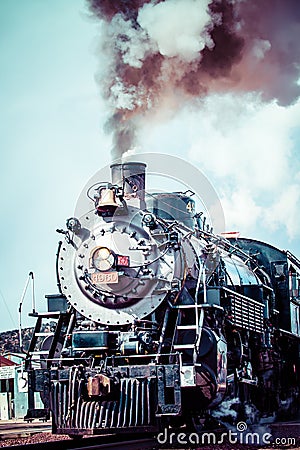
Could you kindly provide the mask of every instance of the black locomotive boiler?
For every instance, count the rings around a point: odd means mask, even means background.
[[[39,313],[26,361],[29,384],[29,406],[26,419],[52,416],[53,432],[59,434],[80,435],[133,430],[157,430],[162,426],[193,424],[199,429],[215,417],[226,422],[228,411],[222,413],[222,405],[231,405],[233,409],[232,420],[249,419],[249,411],[256,420],[284,417],[297,413],[299,397],[299,369],[300,305],[299,288],[300,262],[290,253],[258,241],[240,238],[232,240],[214,234],[204,223],[201,214],[196,214],[194,199],[187,193],[176,192],[149,194],[145,192],[145,164],[130,162],[111,165],[112,179],[110,183],[100,182],[88,189],[93,208],[82,217],[69,219],[65,230],[58,230],[66,236],[60,243],[57,256],[58,295],[48,295],[48,313]],[[40,393],[45,408],[39,410],[35,405],[36,392]],[[44,321],[56,324],[50,332],[43,331]]]

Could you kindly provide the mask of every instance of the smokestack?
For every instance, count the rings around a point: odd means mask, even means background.
[[[112,183],[117,185],[123,188],[124,198],[129,205],[135,206],[141,209],[145,209],[145,176],[146,164],[139,162],[129,162],[125,163],[119,163],[110,165],[111,173]]]

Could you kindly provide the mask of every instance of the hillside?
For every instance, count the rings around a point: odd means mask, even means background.
[[[19,353],[21,352],[19,340],[19,330],[13,330],[0,333],[0,355],[8,352],[13,353]],[[33,333],[34,327],[24,328],[22,331],[23,350],[28,350],[30,342]],[[43,326],[41,331],[45,332],[48,331],[52,331],[56,324],[53,322],[49,322],[51,323],[47,323]]]

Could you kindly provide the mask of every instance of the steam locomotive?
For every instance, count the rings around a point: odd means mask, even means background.
[[[47,296],[48,312],[38,314],[35,328],[26,359],[29,389],[27,419],[52,417],[53,433],[75,436],[137,430],[157,430],[162,426],[192,425],[200,430],[214,420],[226,422],[229,418],[223,405],[231,405],[231,420],[272,420],[297,413],[299,400],[300,300],[299,294],[300,261],[290,253],[256,240],[240,238],[230,239],[217,235],[206,225],[202,215],[195,212],[195,202],[189,192],[145,193],[146,164],[129,162],[111,165],[111,182],[93,184],[88,192],[93,208],[80,218],[67,219],[66,230],[57,230],[65,235],[57,254],[57,274],[59,294]],[[55,324],[50,331],[42,331],[45,320]],[[36,393],[40,393],[44,408],[36,407]]]

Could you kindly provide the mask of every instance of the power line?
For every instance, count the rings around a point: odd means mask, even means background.
[[[10,310],[8,306],[4,296],[0,288],[0,295],[2,299],[6,309],[8,313],[14,327],[17,328],[17,324],[16,324],[15,320],[11,314]]]

